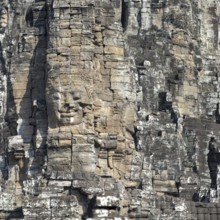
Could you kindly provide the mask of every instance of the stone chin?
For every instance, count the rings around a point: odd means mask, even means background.
[[[64,126],[77,125],[81,124],[83,119],[83,115],[82,111],[72,112],[63,112],[59,110],[57,110],[57,106],[51,105],[51,106],[48,105],[49,108],[50,106],[50,110],[49,112],[52,114],[48,115],[49,123],[50,127],[52,128],[56,128],[60,126]]]
[[[60,116],[58,121],[61,122],[58,124],[66,126],[71,125],[78,125],[82,123],[83,116],[82,109],[78,104],[74,103],[73,105],[72,103],[72,108],[69,108],[70,106],[68,103],[68,108],[67,108],[64,107],[59,110]]]

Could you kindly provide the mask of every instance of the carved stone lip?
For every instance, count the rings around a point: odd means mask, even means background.
[[[80,107],[73,104],[71,105],[69,105],[65,107],[65,106],[59,109],[58,111],[62,114],[74,114],[80,111],[82,109]]]
[[[62,117],[73,117],[78,115],[78,113],[76,112],[71,112],[67,113],[62,113],[61,112],[60,117],[64,118]]]

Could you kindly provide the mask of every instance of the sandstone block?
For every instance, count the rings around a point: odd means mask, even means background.
[[[107,54],[111,54],[119,56],[123,56],[124,54],[124,49],[119,47],[111,46],[105,46],[104,49],[104,53]]]
[[[59,32],[59,37],[64,38],[71,38],[71,30],[69,29],[61,29],[63,30]]]
[[[96,199],[96,205],[99,207],[118,207],[119,205],[119,198],[112,196],[97,196]]]
[[[77,45],[79,46],[71,46],[70,48],[71,54],[80,54],[81,46]]]
[[[53,186],[66,187],[70,187],[71,185],[71,181],[63,180],[58,180],[60,181],[55,180],[51,180],[48,182],[48,186]],[[51,202],[51,207],[56,207],[55,203],[55,199],[52,199]],[[62,208],[63,206],[61,205],[63,205],[60,201],[59,205],[60,204]],[[65,202],[64,205],[66,204]]]
[[[78,205],[77,198],[74,196],[64,196],[66,197],[60,196],[62,197],[51,197],[50,199],[50,203],[51,207],[55,207],[53,208],[60,207],[65,207],[76,206]]]
[[[81,52],[80,55],[80,59],[83,61],[89,61],[93,60],[94,54],[93,52]]]

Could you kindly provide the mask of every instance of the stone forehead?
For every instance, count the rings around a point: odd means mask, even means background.
[[[91,99],[86,88],[83,86],[75,86],[71,87],[68,87],[70,88],[66,87],[63,88],[61,87],[60,95],[61,93],[60,100],[65,100],[68,96],[68,99],[71,95],[72,96],[73,100],[77,100],[83,103],[84,103],[90,104],[91,103]]]

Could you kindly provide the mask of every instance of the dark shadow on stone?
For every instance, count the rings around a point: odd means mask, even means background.
[[[210,187],[213,189],[217,189],[217,179],[218,169],[218,165],[220,162],[220,154],[218,152],[215,139],[214,137],[211,137],[208,147],[209,151],[208,156],[207,154],[208,160],[208,166],[210,171],[211,185]]]
[[[210,191],[208,191],[206,195],[205,195],[201,198],[201,202],[206,203],[210,203]]]
[[[192,201],[197,202],[201,201],[200,200],[198,192],[195,192],[192,197]]]
[[[13,96],[13,90],[11,81],[10,77],[10,73],[8,73],[5,67],[5,62],[3,58],[2,51],[3,50],[2,45],[0,45],[0,49],[1,53],[0,52],[1,66],[1,71],[3,71],[7,76],[7,101],[6,105],[7,111],[5,116],[5,120],[7,124],[9,129],[10,135],[11,136],[17,135],[17,122],[18,116],[16,112],[16,109],[14,99],[12,98]]]
[[[11,47],[11,42],[13,38],[10,36],[16,35],[16,31],[12,30],[11,32],[8,32],[3,40],[3,42],[0,42],[0,67],[1,79],[6,78],[7,87],[5,89],[4,86],[4,81],[1,82],[1,86],[0,90],[3,92],[7,93],[7,96],[6,103],[1,103],[0,109],[1,115],[0,120],[1,124],[0,129],[0,155],[4,155],[5,161],[5,166],[1,171],[3,175],[3,179],[6,180],[8,179],[9,170],[8,169],[9,162],[7,148],[7,138],[10,136],[17,135],[17,122],[18,116],[16,112],[15,101],[14,103],[12,85],[10,77],[11,77],[10,72]],[[8,63],[5,62],[5,58],[3,55],[3,51],[7,53],[7,55]],[[14,18],[16,21],[16,14]],[[8,67],[5,66],[8,65]]]
[[[9,214],[6,218],[6,220],[13,219],[23,219],[24,218],[22,210],[22,208],[17,208],[12,211],[11,210]]]
[[[25,18],[30,20],[26,22],[29,27],[27,27],[24,34],[28,35],[34,30],[37,41],[34,51],[29,43],[30,42],[22,42],[22,49],[20,52],[22,56],[22,54],[31,53],[33,54],[30,61],[29,68],[28,82],[27,83],[26,91],[20,103],[20,109],[19,114],[21,119],[23,119],[20,125],[20,129],[17,133],[22,137],[24,144],[28,145],[30,149],[28,149],[30,157],[34,158],[29,167],[30,158],[23,158],[25,165],[23,169],[20,169],[20,183],[23,187],[23,180],[29,180],[28,169],[31,174],[31,177],[34,178],[42,174],[42,170],[44,165],[44,160],[46,153],[46,144],[43,144],[43,139],[39,148],[36,148],[36,136],[37,134],[42,136],[45,135],[43,131],[38,127],[38,120],[47,120],[46,104],[45,97],[46,69],[46,53],[47,45],[46,22],[46,10],[47,10],[45,1],[41,1],[38,4],[36,0],[31,9],[30,7],[28,13]],[[33,132],[26,133],[32,126]],[[30,114],[23,114],[26,112],[30,112]],[[37,13],[38,15],[37,19],[34,19],[36,16]],[[45,127],[48,125],[46,123]]]
[[[219,111],[220,111],[219,107],[219,103],[218,102],[216,106],[215,115],[216,123],[219,124],[220,124],[220,116]]]
[[[168,101],[167,100],[167,93],[165,92],[160,92],[158,96],[159,101],[158,106],[158,110],[161,111],[172,110],[172,102]]]
[[[87,194],[85,194],[82,190],[74,188],[72,188],[70,192],[71,195],[75,195],[79,203],[83,208],[83,211],[82,220],[86,220],[89,217],[93,217],[93,213],[92,211],[95,205],[95,197],[94,197],[91,199],[89,199]]]
[[[93,216],[93,210],[95,206],[95,202],[96,198],[94,196],[93,198],[89,200],[87,213],[88,215],[88,217],[92,218]]]
[[[196,165],[195,164],[192,168],[193,172],[198,174],[198,169]]]
[[[33,20],[34,20],[33,16],[33,12],[31,7],[29,7],[26,14],[25,18],[26,24],[28,27],[33,27]]]
[[[180,190],[179,189],[181,185],[180,181],[177,182],[176,180],[175,184],[178,192],[178,196],[179,198]]]
[[[122,0],[122,8],[121,19],[121,23],[124,31],[126,31],[128,23],[128,2],[124,0]]]

